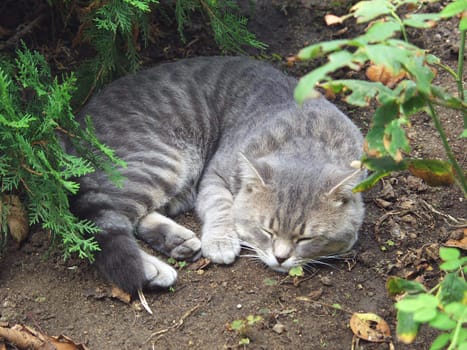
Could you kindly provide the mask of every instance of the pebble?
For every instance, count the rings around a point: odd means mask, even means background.
[[[285,331],[285,327],[284,325],[280,323],[276,323],[273,327],[272,329],[275,333],[280,334],[281,334]]]
[[[330,277],[325,276],[321,278],[320,281],[323,285],[327,286],[331,286],[332,285],[332,281]]]
[[[242,304],[237,304],[236,307],[237,309],[241,309],[242,308]]]

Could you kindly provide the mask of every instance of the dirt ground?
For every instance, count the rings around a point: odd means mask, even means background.
[[[458,188],[432,188],[406,173],[389,178],[365,195],[367,214],[353,257],[346,260],[332,261],[329,266],[309,267],[305,276],[296,280],[268,269],[256,262],[241,258],[231,266],[179,266],[179,281],[173,289],[145,293],[147,300],[154,312],[153,317],[143,309],[138,301],[127,304],[111,297],[110,287],[91,265],[76,258],[64,261],[60,252],[49,249],[49,237],[39,230],[33,230],[28,240],[19,249],[10,241],[0,261],[0,322],[27,324],[50,335],[64,334],[92,349],[270,349],[351,349],[352,334],[348,324],[352,312],[374,312],[386,319],[395,335],[395,310],[385,288],[387,277],[393,275],[420,279],[429,286],[435,285],[440,277],[436,251],[456,229],[446,215],[456,218],[466,217],[467,204]],[[249,29],[270,46],[263,57],[295,75],[303,73],[305,68],[288,67],[285,62],[272,59],[277,55],[286,58],[310,43],[351,35],[355,29],[350,27],[339,35],[338,28],[325,28],[322,17],[331,7],[324,1],[246,1],[242,8],[249,17]],[[187,31],[189,46],[170,36],[161,36],[161,41],[142,52],[148,65],[164,60],[187,56],[212,55],[218,52],[209,34],[202,27],[194,26]],[[455,67],[458,34],[455,20],[445,23],[424,34],[412,33],[417,43],[431,49],[449,65]],[[444,152],[428,116],[420,115],[413,118],[409,134],[413,144],[413,154],[417,156],[443,157]],[[467,165],[465,142],[457,138],[463,127],[461,114],[445,112],[442,118],[457,157],[465,169]],[[423,327],[414,345],[405,345],[395,340],[396,349],[427,349],[437,334]],[[371,118],[370,110],[349,108],[335,101],[365,131]],[[251,325],[243,336],[230,328],[234,320],[246,319],[248,315],[261,316],[260,320]],[[361,342],[356,349],[388,349],[388,344]],[[199,232],[197,222],[190,214],[179,219]],[[439,75],[441,85],[456,87],[448,75]],[[250,345],[238,345],[243,337],[249,337]],[[168,25],[159,30],[175,30]]]

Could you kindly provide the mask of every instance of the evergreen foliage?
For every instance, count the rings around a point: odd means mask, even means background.
[[[190,21],[190,12],[201,11],[207,14],[214,34],[214,39],[223,50],[244,53],[242,46],[250,46],[261,49],[267,48],[265,44],[257,40],[253,34],[249,32],[246,26],[248,22],[246,18],[235,14],[238,10],[238,6],[235,1],[231,0],[176,0],[176,6],[175,13],[178,26],[179,35],[184,39],[184,28],[186,23]]]
[[[82,19],[83,39],[92,44],[96,52],[95,57],[82,64],[78,72],[79,81],[83,91],[93,91],[96,86],[100,86],[123,74],[136,71],[139,66],[139,36],[146,46],[149,38],[149,22],[152,5],[159,5],[159,0],[111,0],[106,2],[91,2],[87,8],[91,8],[88,14]],[[194,13],[203,14],[208,18],[214,35],[214,39],[224,51],[244,53],[242,46],[250,46],[262,49],[267,46],[258,40],[246,29],[247,19],[235,14],[238,10],[238,6],[234,0],[175,0],[175,17],[181,38],[185,41],[184,30]]]
[[[88,119],[83,128],[74,118],[69,102],[75,89],[75,79],[74,75],[64,76],[61,82],[52,77],[49,67],[43,56],[36,52],[28,51],[23,43],[23,48],[17,51],[17,58],[14,64],[3,59],[0,63],[0,198],[7,193],[19,195],[29,214],[29,224],[41,224],[44,229],[59,237],[67,257],[70,253],[76,253],[82,258],[92,259],[92,253],[100,249],[92,235],[98,232],[98,228],[91,222],[77,219],[69,210],[68,195],[77,193],[79,186],[73,179],[92,172],[97,168],[106,170],[116,181],[120,181],[114,165],[124,166],[123,162],[114,156],[113,151],[98,142]],[[61,145],[60,137],[68,137],[83,157],[65,153]],[[6,235],[5,220],[2,220],[0,246],[5,239]],[[7,207],[3,204],[1,216],[5,219]]]

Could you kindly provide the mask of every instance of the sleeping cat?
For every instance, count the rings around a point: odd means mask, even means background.
[[[86,105],[78,118],[91,115],[98,139],[115,150],[128,166],[120,171],[126,179],[123,188],[115,187],[101,171],[80,178],[81,189],[73,203],[73,210],[80,217],[93,220],[102,230],[95,236],[102,250],[95,257],[97,265],[106,277],[128,292],[134,293],[144,287],[171,286],[176,280],[176,271],[166,263],[142,250],[135,239],[134,235],[158,251],[177,259],[197,259],[201,254],[216,263],[229,264],[236,260],[242,245],[272,269],[285,272],[294,266],[309,263],[324,257],[345,252],[355,244],[364,213],[361,196],[351,192],[352,187],[361,180],[362,175],[352,176],[351,161],[359,158],[362,150],[362,136],[358,129],[334,105],[322,98],[307,101],[300,108],[292,98],[296,81],[267,64],[242,57],[204,57],[169,63],[122,78],[112,83]],[[194,208],[202,222],[201,242],[192,231],[174,222],[171,217]]]

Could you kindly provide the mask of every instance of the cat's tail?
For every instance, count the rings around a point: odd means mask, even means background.
[[[177,274],[174,269],[154,256],[151,255],[142,250],[133,236],[134,227],[128,217],[114,210],[107,209],[101,210],[94,214],[92,219],[101,230],[95,237],[100,247],[100,251],[96,253],[96,264],[101,273],[120,288],[129,293],[134,295],[144,287],[166,287],[170,286],[176,282]]]

